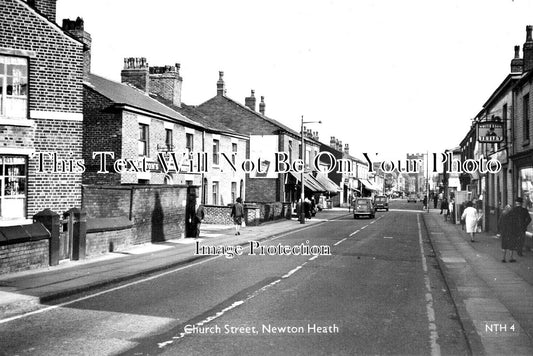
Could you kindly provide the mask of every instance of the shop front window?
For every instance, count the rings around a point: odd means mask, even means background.
[[[26,184],[27,180],[26,171],[26,158],[18,156],[0,156],[0,220],[6,220],[20,218],[25,218],[26,210]]]
[[[519,196],[523,197],[524,202],[524,206],[533,214],[533,167],[528,167],[526,168],[521,168],[519,171]]]

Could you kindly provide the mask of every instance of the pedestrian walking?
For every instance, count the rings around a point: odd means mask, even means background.
[[[450,200],[448,208],[448,214],[450,217],[450,221],[453,223],[455,223],[455,201],[453,197],[451,197]]]
[[[515,206],[511,209],[510,214],[513,221],[514,227],[512,233],[516,236],[517,240],[517,253],[519,256],[523,256],[523,249],[525,238],[525,234],[528,226],[531,221],[531,218],[527,209],[523,207],[523,198],[519,197],[515,199]]]
[[[474,237],[477,229],[478,215],[477,210],[473,207],[473,203],[469,200],[466,204],[466,207],[462,214],[461,219],[465,222],[465,226],[466,232],[470,235],[471,241],[471,242],[475,242],[475,241]]]
[[[437,194],[434,194],[433,199],[434,209],[437,209],[438,203],[438,199],[439,199]]]
[[[423,201],[423,209],[425,210],[427,209],[428,199],[427,201],[427,196],[424,196]]]
[[[306,197],[304,201],[304,210],[305,218],[307,219],[311,219],[311,201]]]
[[[444,197],[441,202],[441,214],[444,214],[444,221],[447,221],[448,215],[449,204],[447,199],[448,198]]]
[[[233,205],[231,213],[231,216],[233,219],[235,227],[235,235],[240,235],[240,230],[242,223],[242,218],[244,215],[244,209],[242,203],[242,198],[238,197],[235,204]]]
[[[204,206],[198,201],[196,202],[195,217],[196,229],[196,233],[195,237],[199,239],[200,233],[201,224],[205,217],[205,213]]]
[[[514,258],[514,252],[517,248],[517,240],[516,236],[512,232],[513,228],[513,224],[512,215],[508,213],[511,211],[511,207],[508,203],[504,208],[501,216],[498,221],[498,229],[500,234],[501,240],[501,246],[503,253],[502,263],[506,263],[506,256],[508,249],[510,252],[510,258],[509,262],[517,262]]]

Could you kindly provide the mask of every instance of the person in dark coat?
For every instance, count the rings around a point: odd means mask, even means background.
[[[436,194],[435,193],[433,197],[434,209],[437,209],[438,201],[438,195]]]
[[[512,216],[513,222],[512,234],[517,237],[517,253],[519,256],[523,256],[522,252],[525,239],[525,234],[527,227],[531,221],[531,218],[527,209],[522,206],[524,200],[520,197],[515,199],[515,206],[511,210],[509,214],[513,215]]]
[[[307,198],[305,198],[304,203],[304,208],[305,218],[307,219],[311,219],[311,203],[309,199]]]
[[[427,201],[427,197],[428,196],[424,195],[423,202],[423,208],[424,210],[427,209],[428,199]]]
[[[242,198],[238,197],[235,204],[233,205],[232,210],[230,215],[233,219],[236,231],[235,229],[235,235],[240,235],[240,230],[242,223],[242,219],[244,215],[244,208],[242,204]]]
[[[500,234],[501,240],[501,246],[503,253],[502,263],[506,263],[506,256],[508,249],[510,252],[510,258],[509,262],[515,262],[514,256],[514,252],[517,247],[517,239],[513,236],[512,231],[512,226],[513,222],[512,219],[512,215],[509,214],[511,210],[511,205],[506,205],[503,211],[501,216],[498,221],[498,229]]]
[[[448,216],[448,212],[449,206],[448,201],[446,197],[444,197],[441,202],[441,215],[443,212],[444,216],[444,221],[447,221]]]
[[[200,231],[201,223],[205,217],[205,215],[204,206],[199,202],[197,202],[197,205],[195,213],[196,231],[196,238],[199,238],[200,234]]]

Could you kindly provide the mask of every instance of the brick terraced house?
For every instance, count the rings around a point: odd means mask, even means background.
[[[301,157],[301,137],[300,133],[265,115],[265,107],[264,96],[259,104],[259,111],[256,111],[256,100],[254,91],[252,90],[250,97],[245,98],[245,106],[226,96],[223,72],[219,72],[219,79],[217,83],[217,95],[196,107],[210,117],[241,134],[251,136],[246,157],[251,159],[256,166],[246,177],[246,197],[248,201],[257,202],[293,202],[300,197],[299,173],[274,173],[274,152],[285,152],[288,156],[288,162],[292,162]],[[319,145],[317,140],[311,138],[306,133],[306,167],[310,165],[319,151]],[[313,173],[306,173],[307,181],[311,183],[306,185],[306,195],[310,196],[328,190],[314,179]],[[262,163],[257,163],[260,158]]]
[[[234,202],[237,197],[244,196],[244,174],[241,169],[233,170],[222,153],[231,161],[233,152],[238,157],[245,157],[247,137],[215,123],[206,121],[202,113],[181,102],[181,78],[179,74],[179,66],[149,67],[145,58],[127,58],[122,73],[122,84],[89,73],[85,87],[85,97],[84,156],[87,169],[83,177],[84,184],[175,184],[199,186],[202,204],[224,205]],[[189,160],[183,160],[179,174],[172,164],[172,152],[178,160],[187,152],[192,152],[192,168]],[[122,167],[114,167],[112,162],[120,159],[129,160],[137,165],[136,170],[129,163]],[[107,167],[104,174],[101,167],[103,155],[96,152],[113,152],[113,157],[107,153]],[[159,164],[161,155],[165,156],[170,169],[166,173]],[[146,171],[141,169],[144,157],[146,161]]]
[[[0,0],[0,7],[0,138],[0,225],[23,224],[29,222],[33,215],[46,208],[61,214],[71,208],[81,206],[81,166],[82,152],[83,88],[82,84],[83,66],[83,44],[64,31],[55,23],[56,11],[56,0],[36,0],[32,1],[10,0]]]

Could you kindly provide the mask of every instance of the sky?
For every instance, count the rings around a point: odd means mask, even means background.
[[[150,66],[181,64],[180,74],[183,78],[182,102],[196,106],[215,96],[219,70],[223,72],[228,97],[242,103],[253,89],[258,103],[261,96],[265,97],[266,115],[298,131],[302,116],[305,121],[323,121],[305,126],[319,132],[320,141],[329,144],[331,135],[350,146],[350,154],[362,158],[362,152],[384,159],[396,159],[415,152],[440,152],[460,145],[474,118],[491,94],[509,73],[515,46],[525,43],[526,25],[533,25],[533,0],[264,0],[151,0],[57,0],[57,21],[60,25],[63,18],[83,17],[86,31],[92,35],[92,72],[118,82],[125,57],[146,57]]]

